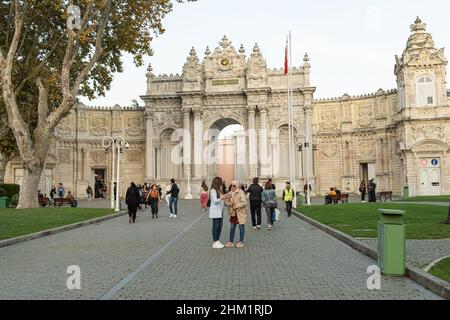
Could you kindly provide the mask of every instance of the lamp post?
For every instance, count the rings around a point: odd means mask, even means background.
[[[119,178],[120,170],[120,154],[123,153],[123,148],[128,149],[129,147],[129,143],[125,141],[125,140],[122,136],[116,137],[106,136],[103,140],[102,146],[106,149],[107,153],[110,147],[112,150],[112,171],[111,192],[111,208],[115,208],[115,212],[119,212],[120,208],[119,190],[120,184]],[[114,175],[115,161],[114,163],[115,157],[115,152],[117,152],[117,158],[116,179],[116,183],[115,206],[114,203]]]
[[[102,142],[102,147],[105,148],[105,153],[107,154],[111,148],[112,152],[112,161],[111,182],[111,187],[110,191],[111,197],[111,209],[115,209],[114,198],[114,182],[115,154],[114,142],[114,138],[113,138],[109,136],[105,136]]]

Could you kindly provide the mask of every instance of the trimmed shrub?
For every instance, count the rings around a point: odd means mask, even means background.
[[[17,207],[19,199],[19,194],[15,194],[11,199],[10,202],[10,206],[15,208],[16,207]]]
[[[20,193],[20,185],[14,184],[0,184],[0,189],[4,189],[5,190],[7,194],[6,196],[11,199],[12,199],[13,196]]]
[[[8,197],[8,193],[7,192],[5,189],[0,187],[0,197]]]

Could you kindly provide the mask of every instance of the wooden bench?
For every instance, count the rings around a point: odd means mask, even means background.
[[[349,195],[347,194],[339,194],[341,195],[336,195],[331,197],[332,203],[337,204],[340,200],[343,203],[348,203],[348,199]]]
[[[53,199],[54,203],[54,207],[56,207],[58,205],[60,207],[64,205],[65,204],[72,205],[72,201],[68,198],[55,198]]]
[[[39,204],[40,206],[45,207],[48,205],[49,205],[50,201],[49,198],[44,197],[40,197],[38,198]]]
[[[380,201],[382,201],[382,198],[384,198],[384,200],[386,203],[389,198],[392,202],[392,191],[381,191],[383,192],[378,192],[376,195],[376,199]]]

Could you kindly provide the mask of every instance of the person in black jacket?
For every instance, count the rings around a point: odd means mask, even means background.
[[[175,184],[175,179],[171,179],[171,189],[165,194],[170,194],[169,204],[170,214],[170,218],[177,218],[177,206],[179,194],[179,190],[180,191],[176,183]]]
[[[261,213],[262,195],[263,189],[259,184],[259,180],[257,177],[253,179],[253,184],[252,184],[248,187],[247,192],[249,195],[251,217],[253,229],[261,229]]]
[[[137,210],[140,200],[140,195],[139,190],[135,184],[136,183],[132,182],[130,187],[127,190],[125,201],[128,207],[129,219],[129,223],[135,223]]]

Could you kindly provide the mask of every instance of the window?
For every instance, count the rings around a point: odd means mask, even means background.
[[[417,89],[417,107],[430,106],[431,106],[435,105],[436,101],[435,96],[435,87],[434,82],[432,78],[428,76],[424,76],[419,79]]]

